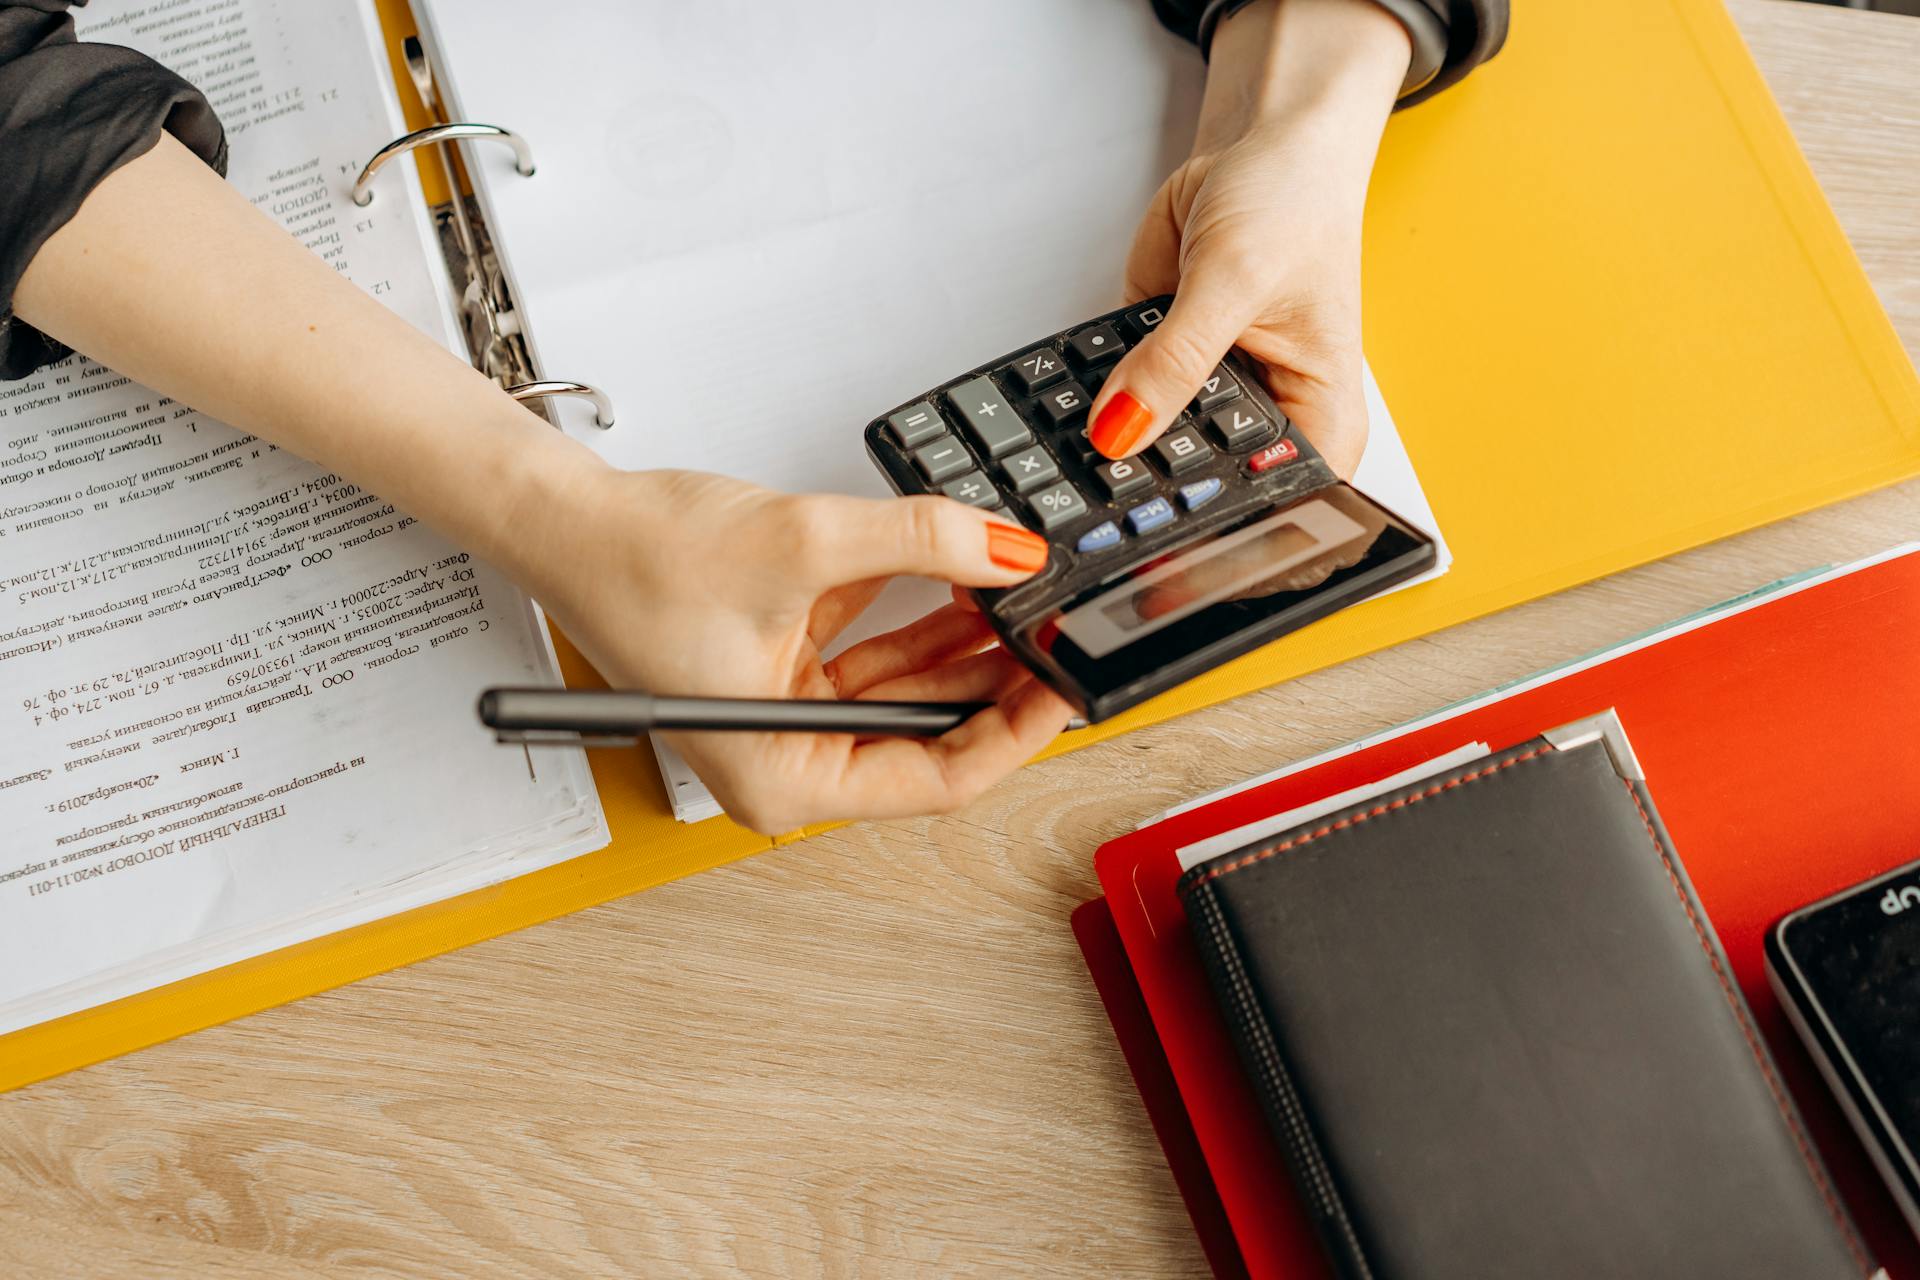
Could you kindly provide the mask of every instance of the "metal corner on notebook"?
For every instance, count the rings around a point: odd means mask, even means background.
[[[1645,774],[1616,711],[1611,707],[1605,711],[1546,731],[1541,736],[1557,750],[1567,750],[1596,741],[1603,742],[1616,773],[1628,780],[1645,782]]]

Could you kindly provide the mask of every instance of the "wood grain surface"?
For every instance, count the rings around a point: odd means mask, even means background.
[[[1095,891],[1090,851],[1155,808],[1376,730],[1807,566],[1862,555],[1920,535],[1920,484],[1908,484],[1682,555],[1034,767],[957,817],[862,825],[0,1097],[0,1275],[13,1277],[758,1275],[1203,1275],[1204,1262],[1082,965],[1066,917]],[[1732,9],[1912,354],[1920,351],[1920,20],[1765,0],[1735,0]]]

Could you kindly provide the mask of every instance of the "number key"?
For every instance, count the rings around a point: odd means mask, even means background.
[[[1223,447],[1230,451],[1236,451],[1265,441],[1271,437],[1274,429],[1267,419],[1247,406],[1231,406],[1214,413],[1209,420],[1210,431]]]
[[[1193,402],[1193,409],[1196,414],[1209,412],[1238,397],[1241,391],[1234,377],[1220,364],[1200,387]]]
[[[1096,479],[1110,500],[1118,500],[1152,485],[1153,479],[1146,465],[1136,457],[1106,462],[1095,468]]]
[[[1069,483],[1064,481],[1027,497],[1026,501],[1040,521],[1043,530],[1050,531],[1088,514],[1088,506],[1083,496]]]
[[[1210,458],[1213,452],[1193,426],[1186,426],[1162,436],[1151,448],[1169,475],[1178,475],[1203,464]]]
[[[1077,382],[1069,382],[1042,394],[1037,403],[1050,425],[1056,429],[1062,429],[1070,426],[1085,415],[1090,402],[1087,392]]]
[[[1162,300],[1143,304],[1129,311],[1123,319],[1132,338],[1137,342],[1155,329],[1165,317],[1165,304]]]

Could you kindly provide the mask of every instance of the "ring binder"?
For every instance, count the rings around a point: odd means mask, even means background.
[[[459,310],[471,362],[522,404],[560,396],[579,396],[594,404],[596,427],[611,429],[616,421],[610,396],[588,383],[544,378],[535,370],[487,224],[463,193],[458,166],[449,160],[445,150],[469,138],[503,141],[514,149],[518,173],[532,177],[535,167],[530,146],[517,132],[491,124],[449,121],[435,86],[436,75],[419,37],[408,36],[402,49],[408,75],[432,124],[389,142],[368,161],[353,185],[351,197],[357,207],[372,202],[372,184],[379,171],[394,157],[425,146],[435,157],[447,182],[449,200],[431,210],[441,233],[442,252],[459,293]],[[552,423],[559,426],[550,411],[540,410]]]
[[[364,207],[372,202],[371,184],[378,171],[394,158],[421,146],[469,138],[497,139],[511,145],[515,153],[517,171],[523,176],[532,176],[536,171],[530,146],[517,133],[499,126],[473,122],[452,122],[432,125],[394,140],[383,147],[368,161],[353,185],[351,198],[356,206]]]
[[[523,403],[539,399],[562,396],[576,396],[589,400],[595,408],[595,425],[604,430],[612,428],[615,422],[611,398],[603,391],[591,385],[572,381],[544,380],[518,384],[505,387],[506,394]]]

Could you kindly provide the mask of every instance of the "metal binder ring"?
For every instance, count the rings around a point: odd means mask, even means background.
[[[612,400],[606,393],[588,384],[565,381],[536,381],[505,387],[506,393],[517,401],[522,402],[557,396],[577,396],[588,400],[594,405],[596,426],[607,430],[615,425]]]
[[[522,137],[510,130],[489,124],[458,122],[430,126],[394,140],[379,150],[365,166],[353,185],[352,198],[354,205],[364,207],[372,202],[371,183],[378,171],[392,158],[422,146],[468,138],[506,141],[514,149],[517,171],[523,176],[533,176],[535,169],[531,148]]]

